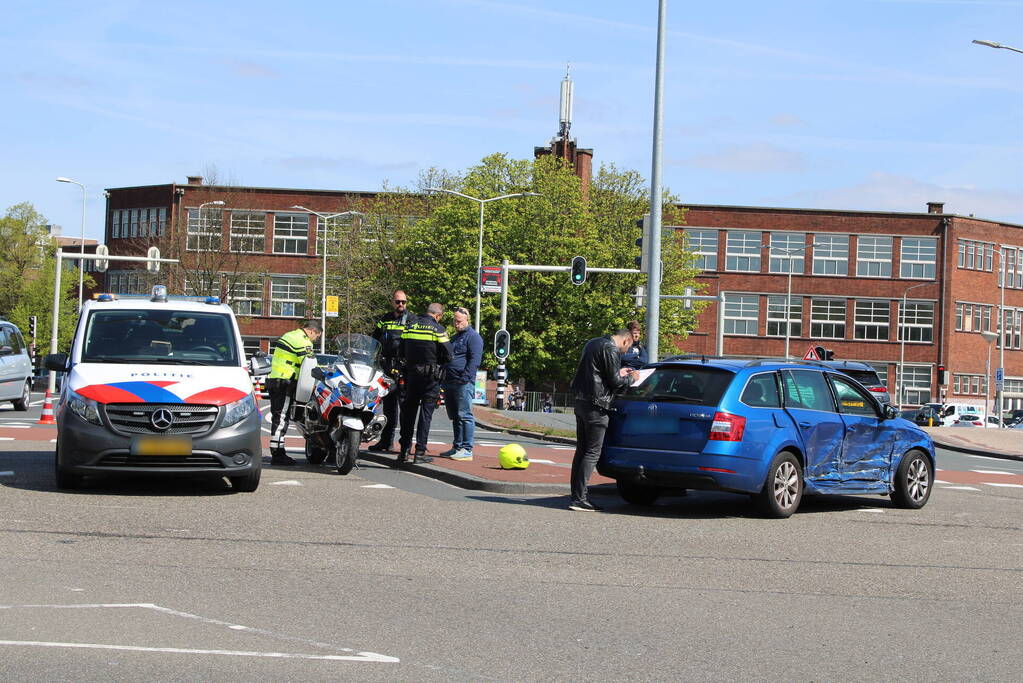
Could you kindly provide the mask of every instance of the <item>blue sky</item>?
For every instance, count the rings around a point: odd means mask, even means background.
[[[102,237],[103,188],[176,182],[215,167],[222,178],[243,185],[360,190],[412,184],[421,168],[461,170],[494,151],[525,159],[557,131],[559,83],[570,61],[575,88],[573,135],[601,161],[649,175],[657,1],[432,0],[152,2],[137,0],[7,0],[0,35],[4,136],[0,181],[0,209],[27,200],[71,236],[80,229],[81,191],[53,179],[65,175],[88,185],[87,236]],[[695,3],[669,0],[665,93],[664,184],[688,203],[923,211],[927,201],[945,201],[946,211],[1023,224],[1023,54],[971,45],[971,38],[987,39],[1023,48],[1023,0],[721,0]]]

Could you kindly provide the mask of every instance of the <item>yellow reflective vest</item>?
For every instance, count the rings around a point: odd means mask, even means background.
[[[303,329],[299,328],[282,335],[275,343],[271,364],[271,371],[268,378],[290,380],[295,379],[303,359],[308,356],[313,355],[313,344]]]

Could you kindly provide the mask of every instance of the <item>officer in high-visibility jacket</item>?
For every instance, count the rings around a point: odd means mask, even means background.
[[[284,440],[290,421],[291,409],[297,383],[299,369],[304,358],[315,354],[313,345],[320,337],[322,330],[320,321],[310,320],[303,323],[301,327],[282,335],[274,344],[270,373],[267,382],[267,391],[270,397],[271,423],[271,432],[270,445],[272,465],[293,465],[297,462],[285,452]]]
[[[403,369],[399,353],[401,336],[407,326],[415,320],[416,316],[408,311],[408,300],[405,292],[399,289],[392,293],[392,312],[385,315],[376,322],[373,337],[381,344],[380,361],[382,370],[396,382],[395,389],[389,392],[382,400],[382,412],[386,419],[386,424],[377,443],[369,447],[370,451],[386,453],[392,452],[391,448],[398,423],[400,397],[404,395],[404,386],[402,382]]]
[[[405,396],[401,409],[398,467],[405,463],[412,445],[413,431],[415,426],[415,449],[412,462],[429,462],[433,459],[425,455],[433,412],[436,406],[445,367],[452,357],[450,342],[446,329],[439,322],[444,312],[443,304],[431,303],[425,314],[406,327],[401,337],[399,352],[404,361],[406,382]]]

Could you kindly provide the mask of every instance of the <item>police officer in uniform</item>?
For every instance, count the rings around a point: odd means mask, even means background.
[[[271,433],[270,444],[272,465],[293,465],[297,462],[287,454],[284,445],[284,438],[289,425],[291,408],[297,383],[299,368],[304,358],[314,354],[313,344],[319,339],[322,329],[320,321],[310,320],[303,323],[301,327],[282,335],[274,344],[270,373],[267,382],[267,388],[270,398],[271,422]]]
[[[418,463],[429,462],[433,459],[425,455],[433,412],[435,408],[445,367],[452,357],[450,342],[446,329],[439,321],[444,312],[444,306],[438,303],[431,303],[426,314],[418,318],[407,327],[401,336],[400,355],[405,360],[406,384],[406,394],[401,408],[400,451],[397,461],[398,467],[404,464],[411,448],[414,426],[416,439],[412,462]]]
[[[381,366],[384,372],[396,382],[396,390],[389,393],[383,398],[383,414],[386,418],[386,424],[377,443],[369,447],[370,451],[386,453],[391,452],[394,434],[398,426],[398,420],[400,399],[404,392],[404,388],[400,381],[402,373],[402,367],[399,355],[401,336],[405,328],[417,318],[408,311],[406,293],[397,289],[392,296],[392,312],[379,319],[376,323],[373,336],[381,345]]]

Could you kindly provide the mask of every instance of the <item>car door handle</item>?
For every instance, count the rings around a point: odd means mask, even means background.
[[[812,426],[811,423],[807,422],[801,422],[800,421],[799,426],[804,429],[808,429]]]

